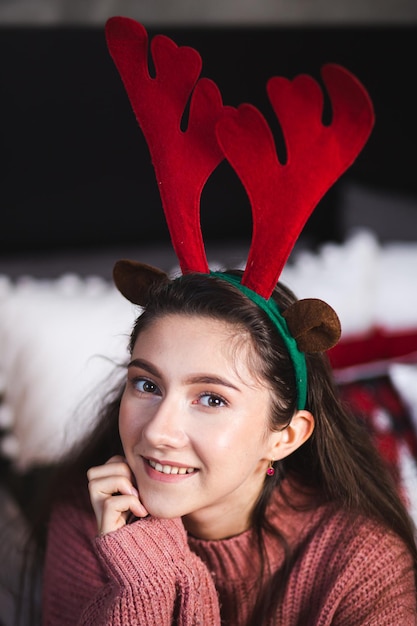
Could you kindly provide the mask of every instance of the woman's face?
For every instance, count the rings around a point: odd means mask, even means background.
[[[268,464],[272,457],[273,441],[280,434],[269,431],[268,422],[271,406],[271,391],[250,371],[248,353],[253,348],[250,338],[239,329],[225,322],[208,318],[171,314],[156,320],[138,335],[128,370],[128,377],[120,408],[119,426],[126,459],[135,476],[141,500],[150,514],[164,518],[182,517],[187,530],[200,537],[216,539],[236,534],[248,528],[250,514],[262,488]]]

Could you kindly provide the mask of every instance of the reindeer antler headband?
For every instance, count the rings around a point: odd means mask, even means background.
[[[322,124],[323,94],[318,83],[310,76],[300,75],[291,81],[282,77],[272,77],[267,84],[268,97],[281,126],[286,145],[287,159],[285,164],[279,163],[273,136],[264,117],[253,105],[243,104],[237,109],[223,105],[220,93],[214,82],[200,76],[202,61],[197,51],[189,47],[179,47],[167,36],[157,35],[152,39],[151,48],[156,77],[150,77],[148,66],[148,36],[143,26],[130,18],[116,17],[107,20],[106,31],[108,48],[122,79],[135,114],[149,147],[170,235],[183,274],[193,272],[210,273],[205,252],[200,223],[200,199],[205,183],[222,160],[226,158],[244,185],[251,204],[253,219],[253,234],[245,270],[241,280],[225,273],[213,273],[232,283],[267,312],[286,344],[295,368],[299,408],[305,407],[307,378],[304,353],[328,350],[340,337],[340,322],[330,306],[318,299],[299,300],[282,313],[271,296],[285,264],[306,221],[324,194],[354,161],[368,139],[374,120],[373,107],[366,90],[354,76],[338,65],[328,64],[322,68],[322,76],[332,104],[332,122],[326,126]],[[122,260],[115,264],[114,281],[122,294],[135,304],[146,305],[149,284],[167,279],[165,272],[134,261]],[[187,131],[181,130],[181,121],[189,98],[190,105]]]

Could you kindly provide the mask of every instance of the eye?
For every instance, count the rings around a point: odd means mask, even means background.
[[[202,393],[199,397],[199,402],[204,406],[212,408],[218,408],[222,407],[227,406],[227,401],[219,395],[211,393]]]
[[[136,390],[141,393],[147,394],[160,395],[160,391],[158,387],[155,383],[148,379],[144,378],[136,378],[131,382]]]

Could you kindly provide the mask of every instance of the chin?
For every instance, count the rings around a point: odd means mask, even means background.
[[[174,519],[179,518],[186,514],[183,509],[180,509],[176,506],[170,507],[166,500],[163,502],[156,502],[152,497],[148,499],[142,498],[141,500],[146,509],[151,516],[156,517],[162,519]]]

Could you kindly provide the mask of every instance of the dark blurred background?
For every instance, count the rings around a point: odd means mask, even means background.
[[[346,203],[356,202],[357,222],[366,218],[360,205],[371,198],[372,216],[368,220],[384,236],[382,225],[387,219],[389,238],[392,221],[403,239],[417,238],[417,178],[416,137],[417,97],[414,90],[417,65],[417,2],[364,0],[357,2],[339,0],[270,2],[184,2],[48,2],[0,1],[0,143],[1,147],[0,226],[0,264],[11,256],[67,250],[98,250],[111,246],[169,243],[168,235],[148,151],[104,41],[104,23],[110,15],[122,14],[142,21],[151,36],[162,31],[178,44],[196,47],[203,57],[203,75],[212,78],[220,87],[224,102],[235,106],[247,100],[260,108],[272,125],[279,146],[279,132],[264,89],[269,76],[279,74],[290,78],[305,71],[320,80],[320,66],[327,61],[342,64],[358,76],[370,92],[376,111],[376,126],[367,145],[357,161],[324,198],[301,234],[313,247],[325,240],[341,241],[346,234]],[[206,242],[245,241],[250,238],[251,218],[244,191],[229,166],[222,164],[210,179],[202,198],[202,224]]]

